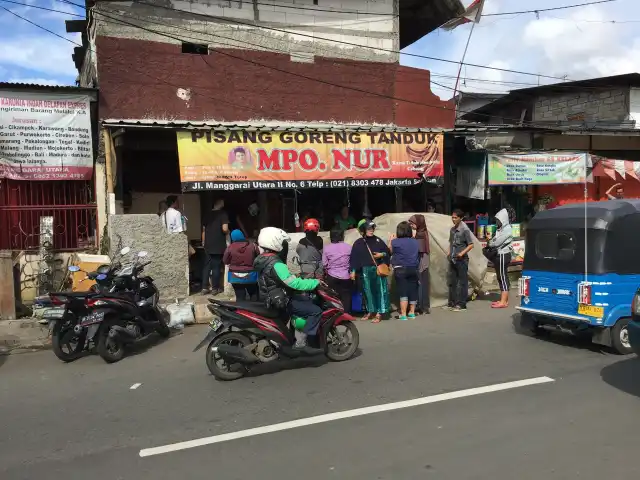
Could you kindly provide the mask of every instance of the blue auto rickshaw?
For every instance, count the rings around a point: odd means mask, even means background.
[[[524,262],[522,276],[519,282],[520,307],[523,325],[535,333],[556,329],[569,334],[591,333],[593,343],[611,347],[620,354],[631,353],[627,327],[632,315],[632,302],[636,291],[640,285],[640,253],[637,248],[640,231],[640,200],[614,200],[566,205],[537,213],[527,226]]]

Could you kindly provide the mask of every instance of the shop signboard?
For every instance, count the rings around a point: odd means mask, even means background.
[[[93,162],[90,105],[89,95],[48,92],[0,91],[0,177],[18,180],[83,180],[92,178]]]
[[[330,188],[372,186],[405,186],[442,176],[443,135],[438,133],[363,132],[343,131],[328,132],[308,131],[212,131],[194,130],[177,132],[177,139],[182,187],[184,191],[265,189],[272,188]]]
[[[584,153],[572,153],[560,152],[556,153],[499,154],[493,153],[488,154],[489,169],[488,174],[489,185],[540,185],[585,183],[588,155]]]

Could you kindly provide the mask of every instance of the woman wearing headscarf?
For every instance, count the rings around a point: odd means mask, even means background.
[[[378,275],[377,266],[384,263],[389,266],[390,258],[390,252],[386,243],[375,234],[376,223],[366,220],[361,220],[357,226],[362,236],[353,245],[350,258],[351,279],[355,279],[356,274],[360,276],[366,305],[367,313],[362,319],[367,320],[374,314],[373,323],[380,323],[383,314],[390,313],[390,302],[387,278]]]
[[[430,314],[430,278],[429,274],[430,258],[430,253],[429,234],[424,215],[417,214],[410,217],[409,222],[414,234],[414,238],[418,241],[419,247],[419,263],[418,272],[420,283],[418,294],[418,300],[417,311],[424,314]]]
[[[229,266],[228,281],[232,286],[235,292],[236,297],[236,301],[244,301],[248,297],[253,301],[257,300],[258,293],[257,282],[258,277],[253,265],[255,259],[260,253],[256,244],[247,240],[241,230],[236,229],[230,233],[231,242],[224,252],[223,259],[224,264]]]

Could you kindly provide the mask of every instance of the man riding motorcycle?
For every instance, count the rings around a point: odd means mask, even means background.
[[[305,292],[310,292],[316,289],[320,282],[316,279],[302,279],[290,273],[286,263],[289,242],[291,240],[288,234],[282,230],[274,227],[265,227],[260,232],[258,238],[258,244],[261,249],[261,253],[254,262],[254,267],[258,274],[258,284],[260,295],[268,307],[287,311],[291,317],[294,324],[296,341],[293,348],[307,355],[323,354],[323,350],[307,346],[307,337],[317,335],[322,313],[322,309],[311,301]]]

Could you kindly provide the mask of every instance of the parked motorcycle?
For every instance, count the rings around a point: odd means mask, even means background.
[[[210,299],[209,310],[214,314],[214,318],[210,323],[210,329],[205,337],[195,348],[194,352],[207,345],[206,354],[206,364],[210,371],[217,379],[225,381],[238,379],[247,374],[252,365],[271,362],[283,357],[290,358],[298,358],[303,354],[293,348],[295,342],[294,329],[289,317],[282,311],[268,308],[261,302],[228,302]],[[322,284],[312,295],[312,300],[324,310],[316,337],[308,337],[316,344],[310,343],[312,347],[323,349],[327,358],[337,362],[348,360],[355,354],[359,344],[359,333],[352,316],[346,313],[337,293]]]
[[[121,261],[130,251],[130,247],[125,247],[112,258],[110,265],[102,265],[94,272],[88,272],[86,279],[95,280],[95,284],[91,289],[85,292],[74,292],[70,291],[50,292],[48,296],[50,303],[43,317],[44,321],[48,323],[52,339],[52,348],[55,355],[64,362],[70,362],[76,360],[86,350],[90,348],[98,326],[97,317],[90,312],[87,303],[88,299],[92,298],[104,292],[115,291],[116,287],[114,281],[116,271],[121,268]],[[80,271],[79,267],[71,265],[68,269],[71,273]]]
[[[136,261],[117,270],[114,274],[112,289],[87,299],[86,304],[90,312],[91,326],[98,324],[95,336],[98,354],[108,363],[114,363],[119,361],[125,356],[125,346],[135,342],[155,332],[165,338],[169,336],[171,332],[164,315],[158,307],[159,293],[151,276],[142,276],[143,268],[152,262],[137,263],[148,255],[143,251],[138,253]]]

